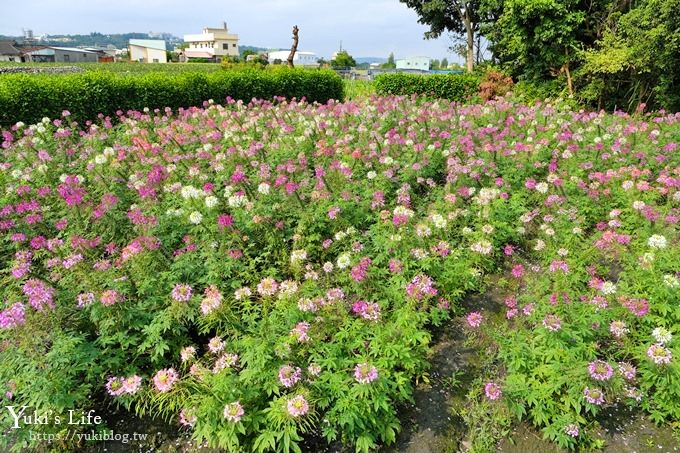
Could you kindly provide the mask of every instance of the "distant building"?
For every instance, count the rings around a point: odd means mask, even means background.
[[[239,38],[237,34],[229,33],[226,22],[224,22],[222,28],[212,28],[206,27],[201,34],[192,34],[184,35],[184,41],[188,46],[183,53],[184,58],[188,59],[195,58],[203,58],[215,61],[219,61],[226,56],[239,56]]]
[[[161,40],[137,39],[129,39],[129,50],[128,52],[130,61],[144,63],[167,63],[166,45],[165,41]]]
[[[429,71],[431,66],[431,58],[423,56],[418,56],[405,59],[396,60],[396,70],[414,70]]]
[[[10,61],[21,62],[21,51],[14,46],[16,43],[13,41],[0,41],[0,61]]]
[[[98,54],[99,53],[79,48],[49,46],[34,50],[25,51],[27,61],[40,62],[60,62],[64,63],[87,62],[98,62]]]
[[[293,61],[294,66],[307,67],[318,67],[319,65],[318,60],[319,58],[314,52],[296,51]],[[285,64],[291,51],[289,50],[282,50],[280,51],[270,51],[268,54],[268,60],[271,65],[277,60],[279,60]]]

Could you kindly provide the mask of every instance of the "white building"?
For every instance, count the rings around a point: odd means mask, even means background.
[[[396,69],[407,69],[414,70],[429,71],[431,66],[431,58],[424,56],[417,56],[404,59],[396,60]]]
[[[161,40],[135,39],[129,39],[129,57],[131,62],[154,63],[167,63],[166,45],[165,41]]]
[[[319,65],[318,60],[319,58],[314,52],[296,51],[293,60],[294,66],[307,67],[318,67]],[[282,64],[286,64],[291,50],[281,50],[279,51],[270,51],[268,54],[268,60],[271,65],[277,60],[280,60]]]
[[[238,44],[239,38],[237,34],[229,33],[226,22],[223,22],[223,28],[212,28],[206,27],[201,34],[192,34],[184,35],[184,41],[189,45],[184,51],[185,58],[205,58],[213,60],[217,60],[227,56],[239,56],[239,48]]]

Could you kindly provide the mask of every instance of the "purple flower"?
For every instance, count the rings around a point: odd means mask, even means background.
[[[172,298],[176,301],[183,302],[187,302],[191,299],[193,290],[190,285],[184,284],[176,284],[171,293]]]
[[[357,364],[354,369],[354,376],[357,382],[364,384],[368,384],[374,381],[378,378],[378,371],[376,367],[372,366],[365,362],[366,363]]]
[[[301,378],[302,374],[302,370],[298,367],[294,367],[290,365],[283,365],[279,370],[278,377],[281,384],[288,388],[293,387]]]
[[[466,320],[468,325],[473,328],[477,328],[481,325],[483,318],[481,314],[479,312],[475,311],[467,315]]]
[[[549,315],[546,315],[543,321],[543,326],[547,328],[548,330],[553,331],[557,331],[561,329],[561,320],[558,316],[551,314],[547,314]]]
[[[597,361],[590,362],[588,366],[588,371],[591,377],[596,380],[603,381],[609,380],[613,374],[613,370],[612,366],[608,363],[600,360],[595,360]]]
[[[485,394],[486,397],[491,400],[497,400],[502,395],[502,391],[500,386],[498,384],[491,382],[487,382],[489,383],[486,383],[484,388]]]
[[[596,388],[592,388],[586,387],[584,390],[584,396],[587,402],[591,404],[598,405],[602,405],[604,402],[604,394],[601,389]]]
[[[564,429],[565,433],[570,436],[575,438],[579,436],[579,429],[578,425],[571,423],[573,424],[566,425]]]
[[[16,302],[8,308],[0,312],[0,329],[9,329],[14,328],[25,323],[25,308],[23,304],[19,302]]]
[[[39,311],[43,310],[45,306],[53,309],[54,307],[53,297],[55,291],[44,282],[37,279],[30,279],[24,283],[22,290],[27,297],[30,304],[33,308]]]
[[[672,359],[672,351],[666,348],[661,344],[657,343],[650,346],[647,351],[647,354],[654,363],[658,365],[669,364]]]

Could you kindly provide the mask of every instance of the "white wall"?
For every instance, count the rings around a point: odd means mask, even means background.
[[[153,63],[154,59],[158,59],[158,63],[167,63],[167,56],[165,51],[161,50],[148,48],[132,45],[130,45],[130,60],[134,62],[139,62],[140,60],[146,63]]]

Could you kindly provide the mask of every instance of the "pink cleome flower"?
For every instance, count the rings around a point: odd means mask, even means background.
[[[672,359],[672,351],[666,348],[661,344],[657,343],[652,345],[647,349],[647,354],[654,363],[658,365],[669,364]]]
[[[357,381],[362,384],[368,384],[374,381],[378,378],[378,371],[376,367],[372,366],[365,362],[366,363],[357,364],[354,369],[354,376]]]
[[[302,370],[298,367],[294,367],[290,365],[283,365],[279,370],[278,374],[279,380],[281,384],[288,388],[292,387],[301,379],[302,375]]]
[[[303,395],[298,395],[293,398],[287,401],[287,410],[290,415],[294,417],[299,417],[305,415],[309,409],[309,405]]]
[[[168,369],[161,369],[154,375],[153,380],[155,386],[158,391],[164,393],[170,391],[179,377],[177,373],[172,367]]]
[[[588,371],[591,377],[596,380],[603,381],[609,380],[613,374],[613,370],[612,366],[608,363],[600,360],[595,360],[597,361],[590,362],[588,366]]]
[[[604,392],[597,388],[592,388],[586,387],[584,390],[584,396],[587,402],[591,404],[598,405],[602,405],[604,402]]]
[[[223,413],[224,417],[231,422],[236,423],[240,421],[244,414],[244,410],[240,402],[241,401],[236,401],[225,405]]]
[[[486,383],[484,388],[485,394],[486,397],[491,400],[497,400],[502,395],[502,391],[500,386],[498,384],[491,382],[487,382],[489,383]]]
[[[478,328],[481,324],[483,320],[482,314],[476,311],[467,315],[466,320],[468,325],[473,328]]]
[[[172,298],[176,301],[183,302],[187,302],[191,299],[193,290],[190,285],[184,284],[176,284],[171,293]]]

